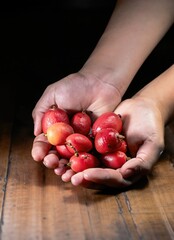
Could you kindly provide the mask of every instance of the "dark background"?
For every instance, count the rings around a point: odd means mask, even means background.
[[[26,1],[22,4],[17,2],[11,2],[1,3],[0,10],[0,31],[1,35],[0,50],[0,74],[1,84],[8,84],[11,89],[16,93],[17,101],[22,102],[27,105],[32,109],[47,85],[67,75],[80,69],[94,48],[98,40],[103,32],[115,5],[115,1],[109,0],[79,0],[67,1],[69,0],[56,1],[52,0],[43,3],[43,1]],[[163,71],[173,63],[174,46],[174,31],[172,27],[145,62],[135,77],[127,92],[125,97],[129,97],[145,84]]]

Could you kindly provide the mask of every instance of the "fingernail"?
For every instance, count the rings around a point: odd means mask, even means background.
[[[71,182],[74,186],[78,186],[80,184],[80,180],[78,178],[77,176],[76,178],[75,174],[73,177],[72,175]]]

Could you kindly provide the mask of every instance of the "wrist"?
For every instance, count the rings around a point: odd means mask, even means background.
[[[142,98],[146,99],[146,101],[150,101],[155,104],[161,113],[164,123],[165,124],[166,124],[173,118],[174,114],[174,107],[173,103],[174,99],[173,94],[174,83],[173,79],[174,73],[174,65],[173,65],[155,79],[148,84],[136,94],[135,93],[135,97]]]
[[[153,111],[153,113],[159,116],[159,118],[164,126],[168,123],[170,114],[168,110],[163,103],[163,101],[158,100],[152,97],[154,96],[142,93],[138,93],[132,98],[134,99],[140,103],[140,104],[145,105],[147,106],[145,107],[150,109],[149,110]]]
[[[94,61],[92,60],[94,59],[89,59],[84,65],[79,72],[84,75],[87,76],[89,80],[93,81],[93,80],[97,82],[98,81],[101,83],[113,86],[119,93],[121,98],[122,98],[127,89],[133,78],[128,72],[127,74],[124,68],[119,66],[114,66],[107,64],[102,63],[104,62]]]

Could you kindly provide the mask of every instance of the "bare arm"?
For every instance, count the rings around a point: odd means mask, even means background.
[[[173,23],[174,17],[174,0],[153,0],[155,1],[147,0],[118,0],[110,20],[102,36],[95,49],[82,69],[82,72],[86,72],[94,74],[99,78],[116,87],[120,93],[122,97],[137,71],[144,61],[168,30]]]
[[[174,65],[171,66],[171,67],[161,74],[155,79],[147,85],[134,96],[135,98],[138,97],[152,101],[157,107],[160,111],[163,119],[164,124],[167,124],[171,119],[174,115],[174,93],[173,95],[174,89]]]

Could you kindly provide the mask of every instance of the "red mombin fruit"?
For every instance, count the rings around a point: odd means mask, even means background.
[[[113,128],[118,131],[117,132],[121,133],[123,124],[122,121],[121,117],[120,115],[113,112],[108,112],[104,113],[96,119],[92,127],[92,132],[93,136],[95,136],[97,132],[98,132],[105,128]]]
[[[78,112],[74,114],[72,118],[70,123],[73,128],[75,133],[79,133],[84,135],[88,135],[90,131],[92,122],[90,116],[85,112]]]
[[[61,158],[70,159],[70,157],[74,154],[72,153],[68,150],[66,145],[62,144],[64,145],[57,145],[55,146],[58,153]]]
[[[54,105],[50,107],[45,113],[42,118],[41,123],[43,133],[47,134],[46,133],[48,128],[49,127],[55,123],[58,122],[63,122],[69,124],[69,119],[68,115],[64,110],[57,107],[57,106]]]
[[[108,153],[101,155],[101,160],[104,165],[105,166],[109,168],[116,169],[121,167],[127,160],[128,159],[126,154],[125,153],[120,151],[117,151],[113,153]]]
[[[60,145],[65,144],[66,139],[70,134],[74,133],[74,131],[72,127],[68,124],[63,122],[59,122],[52,124],[47,130],[47,131],[46,135],[49,143],[56,146],[56,145]]]
[[[98,152],[102,154],[104,154],[110,152],[114,152],[121,146],[121,142],[120,137],[122,137],[123,136],[119,134],[118,131],[112,128],[111,128],[102,129],[102,130],[98,132],[97,133],[94,140],[94,144],[97,151]]]
[[[92,150],[93,146],[92,141],[86,136],[82,134],[78,133],[74,133],[70,135],[66,138],[66,140],[65,144],[66,144],[68,150],[73,153],[86,152],[90,152],[88,151]]]
[[[127,143],[124,139],[120,139],[121,144],[120,147],[118,147],[117,151],[121,151],[126,153],[127,151],[128,146],[127,148]]]
[[[73,155],[70,159],[70,160],[68,164],[74,172],[80,172],[85,170],[86,169],[91,168],[95,168],[100,166],[100,161],[93,155],[89,153],[83,152],[82,152],[77,155]]]

